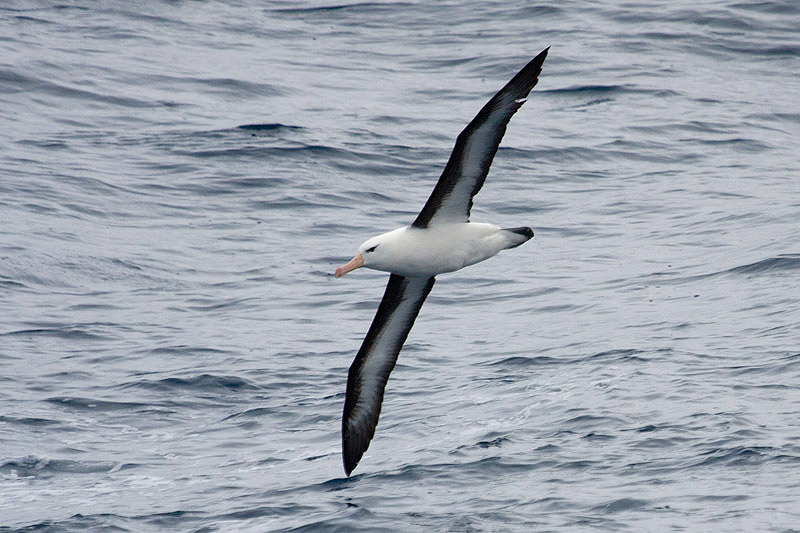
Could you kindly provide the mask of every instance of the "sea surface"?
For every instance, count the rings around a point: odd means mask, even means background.
[[[800,3],[785,1],[348,2],[344,1],[241,2],[2,2],[0,21],[0,531],[455,531],[669,531],[800,532]],[[369,237],[412,222],[436,182],[458,133],[495,91],[547,45],[551,47],[539,84],[512,120],[471,219],[535,229],[534,240],[480,264],[438,278],[391,376],[376,437],[352,477],[344,477],[340,450],[340,421],[348,368],[369,326],[388,276],[363,269],[334,280],[333,272]]]

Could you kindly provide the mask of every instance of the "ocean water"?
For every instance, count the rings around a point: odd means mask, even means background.
[[[796,2],[354,2],[5,2],[0,10],[0,530],[73,531],[800,531],[800,5]],[[362,269],[336,281],[332,273],[368,237],[411,222],[431,191],[460,129],[519,68],[546,46],[552,46],[538,86],[513,118],[471,219],[536,229],[533,241],[461,272],[439,276],[391,376],[375,440],[351,478],[345,478],[340,458],[340,421],[347,372],[382,295],[387,275]]]

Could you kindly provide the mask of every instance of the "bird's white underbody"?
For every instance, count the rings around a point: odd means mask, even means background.
[[[492,257],[504,249],[516,246],[528,240],[521,235],[492,224],[467,222],[445,224],[422,229],[406,226],[374,237],[364,242],[359,248],[359,252],[351,262],[337,269],[337,277],[362,266],[373,269],[410,277],[432,277],[442,273],[453,272]]]

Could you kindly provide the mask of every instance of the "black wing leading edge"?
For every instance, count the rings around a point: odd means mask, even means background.
[[[394,367],[399,353],[426,297],[434,284],[435,278],[411,278],[391,274],[383,297],[371,326],[355,359],[349,369],[342,425],[343,462],[345,471],[348,476],[356,466],[369,445],[378,422],[385,387],[390,373]]]
[[[448,162],[433,191],[412,226],[422,228],[439,223],[468,222],[473,198],[482,186],[510,119],[523,103],[532,89],[536,85],[549,49],[548,47],[533,59],[504,86],[481,110],[459,135]]]

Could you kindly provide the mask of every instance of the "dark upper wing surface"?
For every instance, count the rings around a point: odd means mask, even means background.
[[[378,420],[385,388],[390,373],[394,367],[399,353],[424,301],[435,282],[434,278],[411,278],[391,274],[383,297],[367,335],[349,370],[342,424],[343,463],[347,476],[355,468],[373,437]]]
[[[549,47],[533,59],[508,82],[481,110],[459,135],[447,164],[427,202],[412,225],[421,228],[427,227],[432,224],[468,221],[474,195],[479,191],[484,182],[509,120],[524,102],[529,93],[536,84]]]

